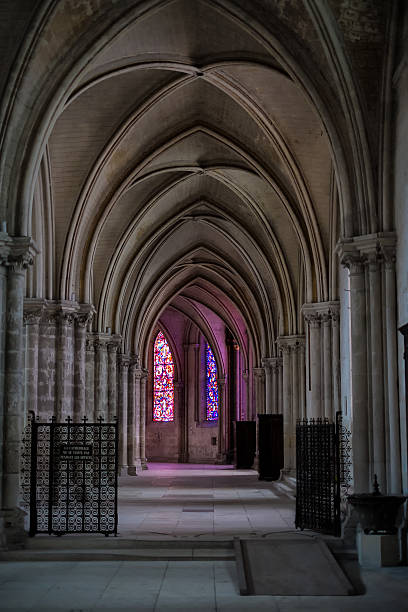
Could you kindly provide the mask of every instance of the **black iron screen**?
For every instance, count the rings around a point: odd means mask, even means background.
[[[117,495],[118,481],[117,476],[118,432],[117,423],[103,423],[101,418],[97,423],[88,423],[85,417],[81,423],[73,423],[69,417],[65,423],[58,423],[54,420],[44,423],[32,420],[27,428],[23,453],[23,496],[29,508],[30,518],[30,535],[45,533],[61,535],[67,533],[90,533],[117,534]]]
[[[314,419],[298,421],[296,428],[296,461],[297,465],[296,516],[295,522],[296,526],[302,529],[306,528],[337,536],[341,536],[341,510],[342,488],[347,487],[349,478],[349,458],[348,431],[343,427],[341,413],[336,414],[336,423],[332,423],[325,419]]]

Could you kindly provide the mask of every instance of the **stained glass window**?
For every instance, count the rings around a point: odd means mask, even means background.
[[[208,344],[206,346],[206,418],[210,421],[218,420],[218,395],[217,372],[217,368],[213,352]]]
[[[157,334],[154,346],[154,386],[153,421],[174,421],[174,363],[170,348],[164,335],[161,331]]]

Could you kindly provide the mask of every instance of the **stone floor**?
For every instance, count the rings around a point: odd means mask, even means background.
[[[281,482],[268,483],[257,480],[257,473],[252,470],[236,470],[229,466],[209,466],[186,464],[149,464],[149,469],[136,477],[129,476],[120,478],[119,501],[119,534],[129,537],[163,537],[168,538],[192,536],[198,538],[232,537],[234,535],[256,535],[279,531],[294,531],[294,491],[292,485]]]
[[[408,567],[385,568],[360,572],[364,595],[342,597],[314,597],[240,596],[235,561],[226,559],[186,560],[181,555],[180,560],[157,559],[153,560],[45,561],[6,561],[0,563],[0,608],[2,612],[46,611],[85,612],[97,610],[123,611],[178,612],[191,611],[246,612],[266,610],[274,612],[316,611],[353,612],[383,612],[408,610]],[[116,542],[155,540],[180,545],[185,540],[218,543],[236,535],[267,537],[269,533],[293,531],[294,501],[290,483],[259,483],[255,472],[234,470],[224,467],[206,466],[152,465],[150,470],[138,477],[121,479],[119,537]],[[55,546],[67,547],[68,537],[54,538],[44,536],[33,539],[40,548],[49,541]],[[114,538],[101,539],[113,544]]]

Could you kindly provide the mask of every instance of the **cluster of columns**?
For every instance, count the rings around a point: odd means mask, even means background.
[[[92,306],[75,302],[31,299],[25,299],[24,304],[25,368],[25,393],[24,398],[26,413],[31,412],[42,419],[47,420],[54,416],[60,421],[69,416],[77,421],[84,416],[92,417],[87,403],[86,386],[86,340],[87,328],[91,321],[94,310]]]
[[[0,547],[19,546],[24,535],[24,514],[19,508],[20,447],[25,415],[22,389],[24,385],[23,314],[26,269],[32,264],[37,250],[29,237],[10,237],[3,227],[0,233],[0,392],[2,411],[0,415],[0,455],[2,479],[0,483]]]
[[[338,252],[341,262],[349,271],[350,317],[350,334],[352,437],[354,488],[357,492],[370,490],[373,478],[376,473],[382,492],[397,493],[401,491],[401,449],[397,381],[397,346],[395,267],[395,233],[387,232],[345,239],[338,243]]]
[[[121,474],[136,475],[142,469],[147,469],[145,430],[146,400],[146,385],[148,373],[145,369],[141,368],[137,357],[121,353],[118,358],[119,375],[118,380],[119,437],[119,462]]]
[[[302,311],[304,316],[306,333],[306,416],[310,418],[326,418],[330,420],[334,420],[336,413],[340,408],[340,351],[339,318],[340,306],[338,300],[329,302],[311,303],[303,305]]]

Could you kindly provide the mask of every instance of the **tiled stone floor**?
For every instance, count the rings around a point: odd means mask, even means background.
[[[173,537],[193,536],[198,538],[219,537],[238,535],[256,535],[279,531],[294,531],[294,497],[292,488],[284,483],[266,483],[257,479],[257,473],[252,470],[235,470],[228,466],[212,466],[177,464],[149,464],[149,469],[136,477],[129,476],[120,478],[119,503],[119,531],[121,535],[137,537]]]
[[[341,597],[315,597],[239,596],[235,561],[229,560],[212,560],[84,561],[9,561],[0,563],[0,611],[44,611],[85,612],[97,610],[167,612],[201,611],[210,612],[246,612],[267,610],[273,612],[311,612],[319,610],[326,612],[402,612],[408,609],[408,567],[361,571],[361,578],[366,590],[364,595]],[[293,492],[283,483],[261,483],[254,472],[233,470],[222,467],[152,465],[150,470],[135,478],[127,477],[122,479],[120,493],[120,535],[126,538],[168,540],[190,539],[224,540],[235,535],[257,536],[279,531],[293,531],[294,507]],[[64,538],[54,538],[54,544],[64,546]]]

